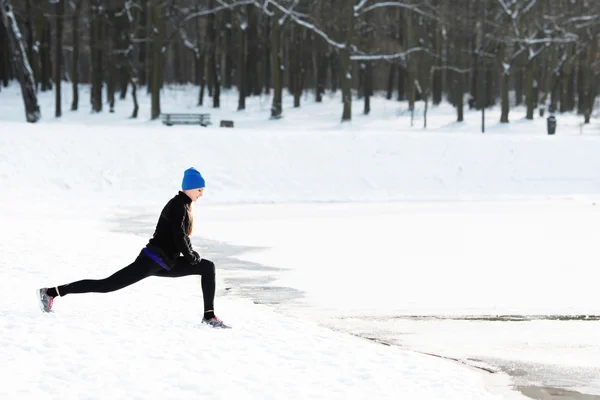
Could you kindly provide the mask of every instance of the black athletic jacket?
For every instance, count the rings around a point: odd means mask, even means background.
[[[191,204],[191,199],[180,190],[179,193],[168,202],[164,207],[158,220],[156,228],[153,236],[149,241],[146,247],[161,257],[168,265],[173,266],[177,257],[181,253],[186,260],[191,263],[196,263],[200,261],[198,253],[193,250],[190,240],[186,233],[190,224],[190,219],[187,210],[187,205]]]

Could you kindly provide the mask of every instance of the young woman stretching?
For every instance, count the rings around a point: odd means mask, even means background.
[[[46,312],[51,312],[54,298],[76,293],[107,293],[124,288],[150,276],[169,277],[179,277],[191,275],[200,275],[204,306],[204,315],[202,321],[214,327],[230,328],[214,315],[215,279],[215,266],[213,262],[202,258],[192,247],[189,237],[192,233],[193,225],[192,202],[196,202],[204,193],[205,182],[199,171],[194,168],[189,168],[184,173],[182,184],[182,190],[165,205],[161,213],[153,236],[142,250],[134,262],[105,279],[97,280],[86,279],[59,286],[39,289],[38,296],[42,310]]]

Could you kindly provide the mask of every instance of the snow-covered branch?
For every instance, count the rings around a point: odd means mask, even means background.
[[[359,54],[351,55],[350,58],[352,60],[372,61],[379,60],[394,60],[399,59],[404,60],[410,53],[420,52],[424,51],[428,53],[429,49],[422,47],[416,47],[410,49],[403,52],[392,54],[376,54],[372,55],[364,54]]]
[[[564,21],[565,24],[568,24],[582,22],[589,22],[594,21],[600,19],[600,14],[595,14],[591,15],[588,15],[580,16],[569,18]]]
[[[523,14],[525,14],[530,11],[532,7],[536,4],[537,0],[531,0],[529,4],[523,9]]]
[[[267,16],[271,17],[274,15],[273,12],[268,9],[268,6],[270,2],[270,0],[266,0],[262,6],[263,7],[259,7],[262,8],[263,14],[264,12]],[[258,3],[257,6],[259,6]]]
[[[511,38],[507,39],[509,42],[522,44],[529,45],[541,44],[560,43],[572,43],[578,41],[578,37],[568,36],[564,37],[559,37],[551,38],[553,37],[541,38],[527,38],[523,39],[519,38]]]
[[[424,16],[433,19],[437,19],[439,18],[435,15],[422,10],[421,9],[418,4],[407,4],[402,2],[394,1],[385,1],[383,2],[374,4],[365,8],[362,12],[356,13],[357,16],[379,8],[386,7],[399,7],[407,9]]]
[[[197,43],[190,41],[184,29],[180,29],[179,32],[181,40],[185,47],[192,51],[197,55],[199,54],[199,50],[197,44]]]
[[[278,22],[281,27],[285,22],[286,19],[288,18],[289,14],[284,14],[280,19]],[[300,0],[294,0],[294,3],[290,6],[289,11],[292,13],[294,9],[299,3]],[[297,14],[295,14],[298,16],[301,16]]]
[[[278,3],[276,0],[267,0],[267,2],[278,8],[283,14],[288,16],[294,22],[310,30],[322,38],[331,46],[338,49],[344,49],[347,45],[344,43],[338,42],[330,37],[329,35],[315,25],[302,19],[294,12]],[[402,52],[390,54],[367,54],[356,49],[355,46],[350,46],[351,52],[350,59],[353,60],[365,61],[386,60],[405,60],[409,54],[419,52],[430,52],[426,47],[415,47]]]
[[[440,66],[435,65],[431,67],[431,71],[447,70],[463,74],[465,73],[469,73],[474,69],[470,68],[460,68],[453,66],[448,65]]]
[[[361,0],[359,4],[357,4],[354,8],[354,12],[357,13],[361,10],[360,9],[364,7],[365,5],[369,0]]]
[[[544,46],[540,46],[538,50],[534,51],[533,50],[530,46],[529,50],[529,54],[528,61],[531,61],[541,54],[544,49]]]
[[[331,38],[324,32],[313,24],[307,22],[298,17],[295,13],[280,5],[277,1],[273,0],[266,0],[271,4],[280,10],[284,14],[289,16],[293,21],[302,26],[312,31],[324,39],[331,46],[342,50],[345,46],[345,44],[336,41]]]
[[[218,2],[222,5],[208,10],[196,11],[189,14],[182,20],[175,24],[173,32],[166,41],[167,44],[172,41],[174,37],[178,34],[181,29],[183,29],[184,24],[195,18],[197,18],[213,14],[215,14],[228,9],[233,9],[240,6],[247,5],[251,5],[260,6],[257,0],[236,0],[232,3],[227,3],[222,1]]]

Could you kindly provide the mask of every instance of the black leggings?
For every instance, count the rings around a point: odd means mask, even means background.
[[[124,288],[150,276],[169,277],[180,277],[192,275],[201,275],[201,285],[203,293],[204,307],[204,311],[212,311],[214,308],[215,286],[215,266],[213,262],[209,260],[203,259],[197,264],[190,264],[182,257],[178,257],[174,267],[169,270],[165,269],[145,254],[141,252],[134,262],[110,276],[104,279],[98,280],[93,280],[87,279],[74,282],[64,285],[58,287],[58,293],[62,296],[74,293],[105,293],[115,291]],[[53,288],[48,290],[50,295],[56,295]]]

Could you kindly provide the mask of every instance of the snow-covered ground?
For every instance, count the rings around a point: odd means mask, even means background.
[[[86,102],[77,113],[70,112],[67,86],[63,118],[54,120],[51,94],[41,94],[43,120],[36,125],[25,124],[17,86],[0,91],[0,282],[0,318],[5,379],[12,385],[0,385],[0,396],[30,398],[44,394],[64,398],[146,398],[151,394],[179,398],[314,398],[519,399],[506,372],[513,365],[549,369],[546,373],[526,374],[528,384],[563,386],[600,395],[600,342],[597,321],[496,322],[410,319],[406,317],[427,315],[446,318],[480,315],[599,315],[595,247],[600,235],[600,142],[598,122],[582,127],[578,115],[558,116],[558,135],[545,135],[545,119],[525,120],[522,108],[511,113],[511,125],[498,124],[498,109],[487,112],[487,134],[480,134],[480,114],[467,111],[465,124],[456,124],[453,110],[447,106],[431,109],[426,131],[419,116],[411,128],[406,104],[374,98],[372,116],[360,115],[362,104],[356,101],[353,124],[339,125],[341,104],[335,96],[318,105],[309,97],[301,109],[292,109],[287,97],[282,121],[269,121],[269,98],[250,98],[246,112],[236,112],[236,93],[224,93],[221,110],[201,109],[212,114],[213,127],[178,126],[169,128],[148,119],[148,99],[141,95],[140,120],[129,120],[130,102],[120,102],[115,113],[90,114]],[[56,300],[56,314],[42,315],[34,304],[33,290],[40,285],[56,285],[83,278],[101,278],[132,261],[148,238],[161,206],[178,190],[183,169],[195,165],[207,179],[206,196],[195,206],[196,227],[194,242],[204,253],[213,254],[217,245],[245,248],[235,259],[274,269],[218,267],[218,314],[236,329],[216,332],[199,325],[201,297],[198,278],[167,280],[151,278],[111,295],[74,295]],[[197,93],[186,87],[165,90],[163,110],[194,110]],[[267,305],[257,305],[253,292],[290,287],[302,295]],[[422,353],[432,353],[494,368],[495,374]],[[390,347],[355,337],[351,333],[401,345]],[[219,119],[234,119],[235,129],[218,128]]]

